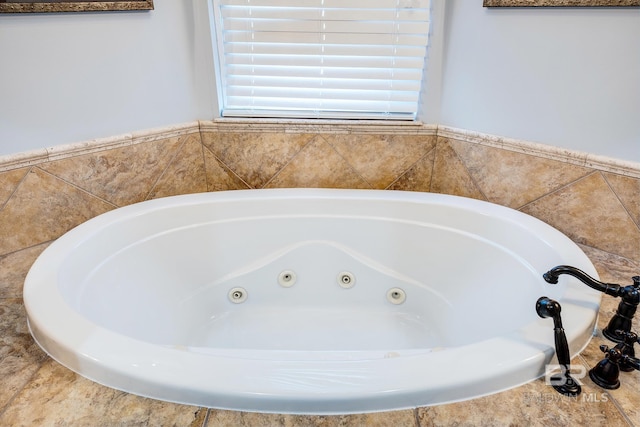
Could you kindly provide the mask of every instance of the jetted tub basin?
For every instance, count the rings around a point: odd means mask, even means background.
[[[380,411],[459,401],[508,389],[542,376],[548,363],[554,363],[553,321],[537,316],[534,305],[541,295],[561,302],[563,321],[572,355],[581,351],[591,339],[601,295],[570,276],[562,276],[557,286],[546,283],[541,275],[558,264],[569,264],[597,278],[596,270],[582,251],[562,233],[534,218],[511,209],[476,200],[438,194],[366,190],[287,189],[283,190],[245,190],[180,196],[149,201],[114,210],[86,222],[59,238],[38,258],[25,280],[24,296],[31,333],[42,348],[57,361],[87,378],[108,386],[152,398],[209,407],[262,412],[328,414]]]

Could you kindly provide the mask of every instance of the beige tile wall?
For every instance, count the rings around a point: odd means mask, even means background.
[[[223,121],[194,123],[53,149],[32,157],[20,155],[18,161],[0,163],[0,254],[1,256],[52,240],[87,219],[117,207],[158,197],[197,192],[253,188],[303,187],[362,188],[420,191],[453,194],[485,200],[517,209],[537,217],[561,230],[575,241],[640,263],[640,170],[628,166],[594,167],[586,155],[546,152],[544,147],[522,144],[516,147],[479,134],[427,126],[396,126],[337,124],[311,125],[284,123]]]

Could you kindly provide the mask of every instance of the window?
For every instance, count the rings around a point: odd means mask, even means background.
[[[414,120],[417,113],[429,32],[429,0],[212,0],[222,116],[267,117],[283,117]]]

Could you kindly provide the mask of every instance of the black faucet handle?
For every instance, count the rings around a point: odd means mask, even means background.
[[[600,350],[605,354],[605,358],[616,364],[620,365],[622,362],[630,364],[635,370],[640,370],[640,359],[635,358],[623,353],[617,344],[615,347],[609,347],[605,345],[601,345]]]
[[[605,345],[601,345],[599,348],[605,354],[605,358],[600,361],[589,371],[589,375],[592,381],[599,386],[606,389],[616,389],[620,387],[619,374],[620,372],[619,363],[623,355],[618,347],[611,348]]]
[[[640,339],[637,334],[631,331],[617,330],[616,329],[616,334],[620,335],[623,339],[623,342],[627,344],[632,345],[636,343],[640,343]]]
[[[632,370],[634,369],[640,371],[640,359],[628,356],[629,355],[623,355],[621,362],[621,370],[623,366],[628,366],[632,368]]]
[[[635,352],[634,345],[640,342],[640,340],[637,334],[633,332],[628,332],[620,330],[616,330],[616,334],[622,338],[622,341],[620,343],[616,344],[615,348],[619,349],[623,356],[628,356],[629,359],[622,358],[619,363],[620,370],[625,372],[629,372],[636,369],[633,363],[633,359],[635,358]]]
[[[606,345],[602,344],[599,348],[601,352],[605,353],[605,357],[609,359],[614,362],[617,362],[620,358],[622,354],[617,347],[610,347]]]

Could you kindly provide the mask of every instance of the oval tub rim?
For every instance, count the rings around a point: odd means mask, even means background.
[[[271,189],[267,190],[242,190],[175,196],[143,202],[110,211],[80,225],[53,242],[35,262],[25,281],[25,306],[27,310],[29,327],[35,339],[55,360],[86,377],[107,386],[129,392],[132,381],[144,384],[135,394],[180,403],[227,409],[278,413],[335,414],[403,409],[439,402],[449,389],[463,381],[465,375],[483,369],[475,384],[469,384],[469,392],[478,397],[518,386],[542,375],[539,366],[551,361],[553,353],[552,326],[542,318],[528,334],[548,333],[548,337],[538,337],[533,340],[539,348],[537,354],[532,354],[530,345],[515,346],[509,369],[492,365],[489,348],[499,349],[519,338],[521,331],[445,351],[428,353],[429,360],[437,364],[451,356],[450,352],[474,354],[473,363],[462,369],[457,378],[438,381],[421,371],[425,355],[415,354],[381,360],[351,361],[323,361],[324,372],[340,373],[355,367],[369,378],[377,377],[378,387],[366,393],[353,389],[343,383],[329,384],[325,383],[292,385],[285,404],[278,403],[282,396],[270,395],[268,390],[247,391],[247,384],[228,374],[236,369],[243,369],[246,376],[259,374],[246,372],[246,359],[231,359],[227,356],[195,354],[184,349],[162,347],[141,341],[107,330],[84,319],[71,308],[55,322],[42,322],[35,312],[39,309],[34,304],[34,293],[40,292],[47,275],[55,274],[56,258],[75,245],[78,239],[90,230],[106,226],[122,216],[136,216],[178,204],[185,206],[210,202],[213,197],[218,202],[248,199],[299,198],[348,198],[356,196],[371,200],[397,200],[421,203],[426,194],[430,203],[476,207],[484,213],[498,211],[510,221],[523,222],[527,226],[553,230],[552,243],[579,249],[578,258],[583,257],[591,268],[584,271],[597,277],[597,273],[586,256],[574,242],[551,226],[527,214],[488,202],[449,195],[382,190]],[[147,366],[141,364],[104,374],[101,370],[103,363],[116,364],[122,362],[122,357],[108,349],[123,342],[143,355],[140,359],[157,361]],[[313,365],[319,361],[264,361],[257,363],[252,359],[254,366],[268,365],[271,370],[284,378],[292,372],[314,371]],[[571,299],[577,299],[580,304],[599,305],[600,294],[570,280],[566,289]],[[199,373],[200,383],[187,393],[190,384],[183,367],[172,366],[169,372],[162,373],[163,364],[185,365],[196,359],[208,369]],[[497,390],[482,392],[482,378],[500,379],[505,384]],[[51,331],[70,327],[79,328],[75,336],[62,339]],[[515,384],[508,380],[516,369],[522,369],[522,358],[530,365]],[[50,305],[66,304],[60,295],[53,292],[45,297]],[[582,351],[588,342],[585,336],[578,336],[568,329],[569,341],[584,340],[577,352]],[[223,379],[236,387],[211,388],[211,383],[218,383]],[[394,368],[395,376],[378,375],[390,366]],[[573,305],[563,305],[563,315],[572,311]],[[318,397],[314,403],[306,402],[310,393]],[[95,356],[102,353],[109,355],[106,360]],[[428,382],[433,386],[425,388],[420,380]],[[467,399],[463,398],[445,400],[450,402]],[[176,394],[176,383],[181,391]]]

